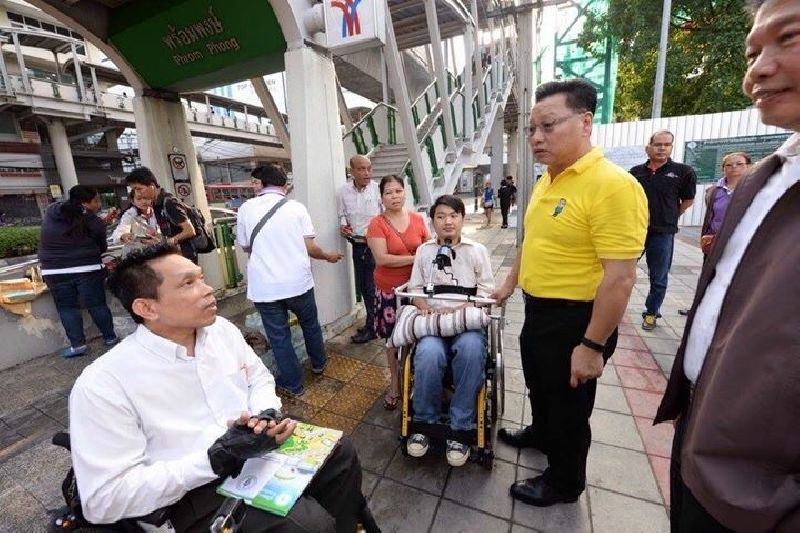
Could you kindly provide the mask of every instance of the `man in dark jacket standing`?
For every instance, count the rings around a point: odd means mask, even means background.
[[[660,308],[666,294],[669,272],[672,260],[674,239],[679,217],[693,204],[696,186],[696,174],[690,166],[675,162],[671,158],[674,139],[674,135],[665,129],[654,133],[645,149],[648,156],[647,163],[631,168],[630,172],[641,184],[647,196],[650,216],[644,252],[649,272],[650,288],[645,304],[642,326],[643,330],[653,330],[660,315]]]
[[[671,520],[674,531],[686,532],[757,531],[800,532],[800,430],[800,320],[797,307],[800,300],[800,246],[796,245],[800,229],[800,33],[800,3],[795,0],[751,1],[756,15],[744,49],[748,65],[742,87],[759,111],[764,123],[796,132],[772,155],[766,158],[739,182],[702,270],[684,334],[655,423],[676,419],[671,464]]]
[[[501,228],[508,228],[508,213],[514,201],[517,190],[513,183],[513,176],[507,176],[503,181],[497,193],[500,203],[502,219],[502,223]]]

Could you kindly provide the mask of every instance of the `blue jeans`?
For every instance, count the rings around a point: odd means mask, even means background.
[[[374,331],[375,307],[375,295],[374,274],[375,264],[373,256],[370,250],[366,244],[352,244],[352,255],[354,267],[356,292],[360,297],[365,306],[366,314],[366,320],[365,327],[370,332]]]
[[[645,302],[645,314],[661,316],[659,312],[667,291],[668,277],[673,255],[674,234],[668,233],[663,233],[647,232],[644,252],[649,273],[650,289]]]
[[[429,423],[438,423],[441,412],[443,380],[448,364],[452,364],[453,380],[455,392],[451,400],[449,413],[451,430],[469,430],[475,428],[477,396],[484,381],[484,369],[486,357],[486,338],[482,332],[475,330],[462,333],[454,337],[445,338],[432,336],[422,337],[417,343],[414,359],[414,389],[413,404],[415,421]]]
[[[105,273],[104,269],[90,272],[42,276],[52,295],[62,324],[71,346],[76,348],[85,344],[86,340],[84,332],[81,306],[86,307],[91,317],[101,333],[104,339],[108,340],[116,338],[113,326],[113,318],[110,310],[107,305],[104,285]]]
[[[263,325],[273,350],[278,369],[277,386],[298,394],[303,388],[303,371],[292,343],[288,312],[293,312],[297,318],[303,333],[306,349],[312,364],[312,368],[319,369],[323,368],[326,362],[326,357],[322,332],[318,319],[313,287],[305,293],[297,296],[272,302],[255,302],[254,304],[261,316]]]

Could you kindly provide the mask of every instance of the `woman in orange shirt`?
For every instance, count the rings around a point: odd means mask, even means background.
[[[367,232],[367,242],[377,264],[374,271],[375,291],[375,331],[378,336],[385,339],[391,335],[395,321],[396,307],[395,288],[409,282],[414,259],[414,255],[418,246],[429,239],[429,234],[423,217],[417,213],[409,212],[405,206],[406,199],[403,179],[396,175],[384,176],[380,183],[380,189],[384,212],[371,220]],[[397,349],[387,347],[387,358],[390,371],[390,385],[383,402],[385,409],[392,410],[396,408],[398,400],[398,380]]]

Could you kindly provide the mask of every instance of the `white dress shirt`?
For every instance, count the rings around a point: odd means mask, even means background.
[[[294,200],[289,200],[277,210],[256,236],[247,265],[247,298],[253,302],[270,302],[302,295],[314,287],[311,261],[306,248],[305,239],[315,237],[315,230],[306,206]],[[262,191],[257,197],[247,200],[237,211],[237,243],[243,247],[249,247],[251,234],[266,213],[285,196],[282,189],[271,187]]]
[[[340,225],[350,225],[354,235],[365,237],[368,225],[372,218],[382,212],[382,205],[379,185],[371,179],[366,187],[359,191],[352,181],[341,187],[337,192],[337,202]]]
[[[423,243],[416,251],[411,277],[408,286],[408,292],[421,292],[430,279],[436,285],[452,285],[469,288],[477,288],[477,296],[488,297],[494,289],[494,280],[490,258],[488,251],[484,245],[467,238],[462,237],[459,243],[452,247],[456,257],[451,260],[452,266],[440,270],[432,264],[440,247],[435,238]],[[429,299],[428,304],[435,309],[443,309],[460,307],[464,302]]]
[[[226,430],[228,421],[237,418],[245,409],[254,415],[268,408],[280,408],[281,403],[274,390],[274,379],[244,339],[238,328],[220,316],[213,325],[198,330],[194,357],[188,356],[185,348],[153,333],[142,325],[132,334],[84,370],[72,389],[69,401],[72,459],[85,516],[92,523],[112,523],[122,518],[142,516],[177,501],[190,490],[215,480],[206,451]]]
[[[784,163],[777,172],[770,177],[764,186],[756,195],[742,217],[726,245],[716,267],[716,272],[697,308],[686,347],[684,365],[684,373],[692,383],[696,383],[715,333],[722,305],[729,287],[741,260],[755,233],[777,201],[794,185],[800,180],[800,133],[795,133],[775,152],[784,159]]]

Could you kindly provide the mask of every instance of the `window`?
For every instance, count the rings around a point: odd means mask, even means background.
[[[7,112],[0,112],[0,136],[12,136],[17,137],[18,135],[15,117],[13,113]]]

